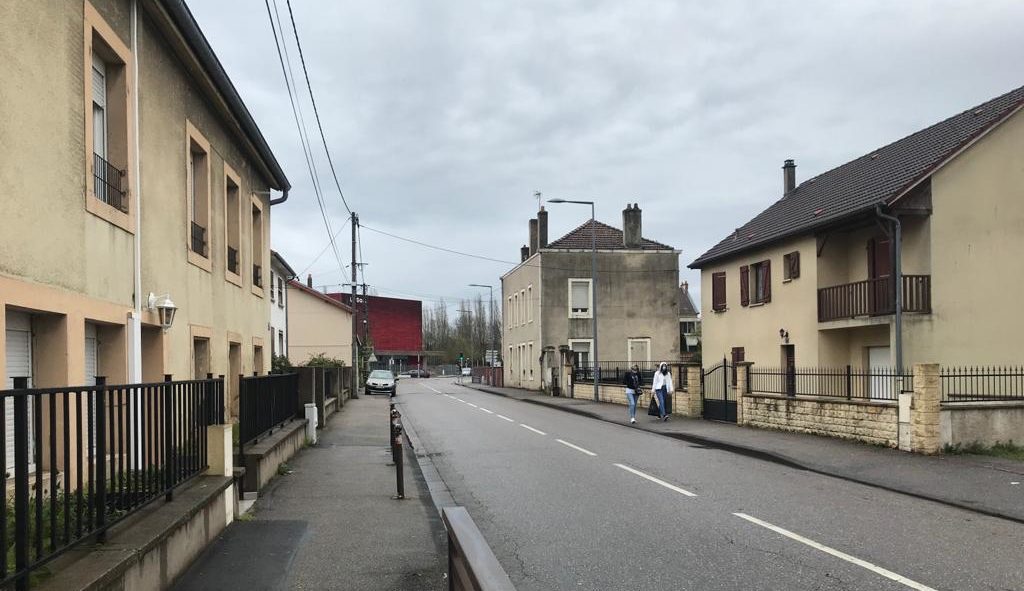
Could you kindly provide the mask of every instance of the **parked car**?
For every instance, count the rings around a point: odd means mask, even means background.
[[[472,368],[468,367],[463,367],[461,371],[461,375],[464,376],[471,376],[472,374]]]
[[[429,378],[430,374],[428,371],[420,369],[413,369],[408,371],[409,376],[415,378]]]
[[[374,370],[369,375],[366,383],[367,393],[385,393],[391,395],[396,394],[396,380],[394,374],[388,370]]]

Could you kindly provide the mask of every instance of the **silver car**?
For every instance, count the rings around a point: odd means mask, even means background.
[[[374,370],[369,375],[366,384],[367,391],[370,393],[385,393],[390,395],[394,395],[396,391],[396,381],[394,376],[390,370]]]

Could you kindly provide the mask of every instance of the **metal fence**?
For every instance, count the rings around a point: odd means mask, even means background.
[[[748,376],[747,392],[754,393],[800,396],[804,395],[866,400],[896,401],[900,392],[913,391],[913,375],[909,369],[900,370],[893,368],[855,368],[849,365],[838,368],[781,368],[761,367],[751,366]]]
[[[13,506],[9,493],[0,498],[0,543],[6,559],[0,561],[0,588],[12,584],[18,589],[28,589],[31,572],[93,534],[102,537],[108,528],[163,495],[169,501],[176,486],[201,473],[207,466],[207,425],[223,423],[224,381],[215,379],[108,386],[101,377],[95,386],[28,389],[27,378],[14,378],[15,389],[0,391],[0,439],[6,443],[0,458],[0,490],[7,490],[8,480],[14,480]],[[13,426],[13,439],[7,434],[8,418]]]
[[[597,364],[600,374],[600,384],[623,384],[624,378],[633,365],[637,365],[641,376],[642,384],[650,387],[654,374],[657,370],[660,362],[601,361]],[[573,383],[593,383],[595,378],[595,368],[594,363],[573,367]]]
[[[239,398],[239,437],[240,447],[253,443],[295,417],[300,406],[299,399],[299,375],[295,373],[245,377],[240,377]]]
[[[975,367],[950,367],[940,369],[940,379],[942,391],[943,402],[1024,401],[1024,366]]]

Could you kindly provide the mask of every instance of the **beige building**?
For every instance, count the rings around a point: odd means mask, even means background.
[[[256,124],[183,2],[108,0],[73,0],[58,2],[5,2],[0,4],[2,75],[0,98],[6,113],[0,120],[0,178],[4,178],[3,221],[0,244],[0,372],[8,379],[27,376],[35,387],[90,384],[101,375],[110,383],[159,381],[168,373],[175,379],[265,372],[270,363],[268,336],[269,305],[264,280],[268,268],[271,206],[286,199],[289,183]],[[176,305],[173,325],[162,329],[158,308]],[[230,379],[228,402],[236,395]],[[271,190],[284,192],[271,200]]]
[[[554,242],[547,242],[547,212],[541,209],[536,219],[530,220],[530,245],[521,249],[522,262],[502,277],[503,325],[502,338],[505,385],[551,392],[554,386],[566,388],[567,380],[561,369],[574,358],[580,367],[592,367],[594,359],[593,319],[595,296],[592,278],[592,231],[590,220]],[[597,271],[596,303],[598,322],[598,353],[600,362],[616,362],[623,367],[630,362],[676,361],[680,356],[678,313],[678,251],[669,246],[641,237],[641,209],[629,204],[623,212],[623,231],[596,221]]]
[[[352,331],[353,313],[350,307],[296,280],[292,280],[287,283],[286,296],[288,303],[288,358],[293,365],[303,365],[312,357],[322,354],[327,357],[341,360],[350,365],[353,358],[352,341]]]
[[[1017,312],[1019,295],[1024,287],[1024,265],[1017,253],[1024,251],[1024,88],[1019,88],[796,185],[793,161],[784,164],[784,193],[778,201],[736,230],[689,265],[702,271],[703,365],[711,366],[725,358],[750,361],[757,367],[822,367],[889,368],[919,363],[999,365],[1020,363],[1019,337],[1024,325]],[[901,329],[897,327],[897,285],[902,299]]]

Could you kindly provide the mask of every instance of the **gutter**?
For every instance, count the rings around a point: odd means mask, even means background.
[[[269,205],[271,206],[283,203],[288,199],[289,194],[290,186],[287,186],[283,189],[281,197],[274,199],[269,199]]]

